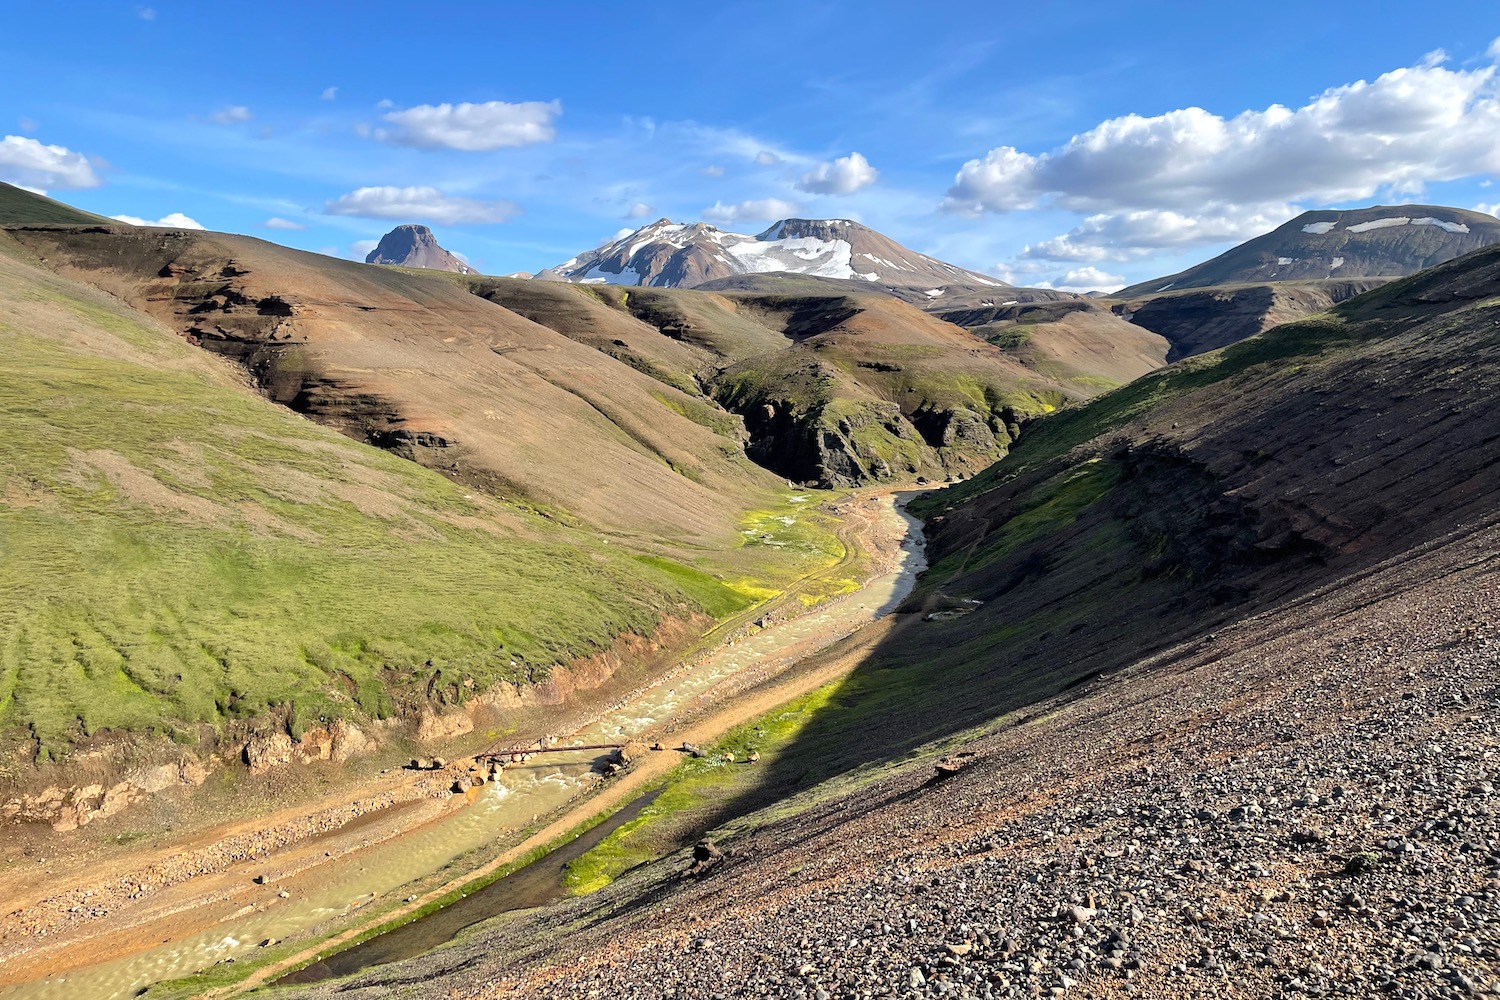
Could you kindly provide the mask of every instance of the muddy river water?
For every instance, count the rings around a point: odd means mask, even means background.
[[[471,804],[439,822],[430,823],[321,866],[318,879],[289,898],[274,901],[185,937],[117,960],[81,968],[34,983],[0,989],[2,1000],[110,1000],[132,996],[151,983],[187,975],[226,959],[250,957],[266,939],[281,940],[320,926],[329,927],[369,902],[435,872],[462,855],[491,845],[497,851],[514,842],[536,817],[555,811],[593,786],[592,766],[600,751],[542,754],[523,764],[508,766],[499,780],[478,787]],[[880,499],[879,528],[904,537],[893,568],[870,581],[857,592],[810,613],[758,631],[640,691],[562,741],[561,745],[619,743],[657,729],[712,699],[713,692],[752,667],[778,669],[811,652],[808,643],[828,644],[891,612],[910,591],[924,566],[919,521],[905,513],[893,496]]]

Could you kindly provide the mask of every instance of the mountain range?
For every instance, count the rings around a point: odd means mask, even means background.
[[[1407,276],[1500,240],[1500,219],[1478,212],[1439,206],[1399,205],[1347,210],[1307,211],[1272,231],[1237,246],[1212,259],[1178,273],[1129,286],[1114,294],[1123,297],[1202,287],[1255,283]]]
[[[783,219],[755,236],[727,232],[704,223],[678,224],[663,218],[591,251],[579,255],[537,274],[542,279],[635,286],[694,288],[731,276],[776,273],[858,281],[874,287],[885,286],[922,290],[928,297],[940,297],[949,286],[1004,288],[1004,282],[920,254],[859,223],[848,220]]]

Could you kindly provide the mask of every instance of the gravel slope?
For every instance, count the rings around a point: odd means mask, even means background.
[[[1495,936],[1500,853],[1493,781],[1497,749],[1500,531],[1491,523],[1240,624],[1195,647],[1180,647],[1010,720],[967,745],[969,765],[953,778],[933,784],[927,765],[905,767],[876,784],[724,844],[731,855],[700,877],[688,877],[686,853],[647,868],[594,896],[511,920],[422,960],[307,995],[372,997],[1089,996],[1446,996],[1500,985]]]

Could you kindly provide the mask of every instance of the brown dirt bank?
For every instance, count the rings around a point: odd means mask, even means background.
[[[463,760],[442,772],[375,771],[375,763],[366,757],[363,772],[321,763],[308,767],[292,765],[255,777],[236,767],[232,783],[210,782],[186,794],[166,831],[117,842],[121,817],[64,835],[30,829],[26,842],[15,841],[0,875],[0,896],[9,904],[0,932],[0,988],[155,947],[231,918],[249,906],[277,906],[276,891],[292,892],[325,876],[328,865],[358,864],[362,849],[397,838],[462,808],[466,799],[448,792]],[[575,732],[607,706],[675,668],[669,650],[654,644],[651,656],[626,657],[613,652],[570,672],[569,686],[522,697],[512,693],[488,700],[507,710],[508,732]],[[792,695],[777,687],[772,694],[755,686],[839,636],[813,635],[786,642],[781,661],[761,663],[719,685],[660,731],[664,739],[676,735],[678,722],[692,726],[676,738],[708,740],[718,730]],[[901,541],[874,495],[844,505],[848,517],[839,532],[849,552],[833,572],[881,574],[892,564]],[[497,867],[627,796],[671,765],[670,755],[650,755],[627,775],[604,786],[602,797],[586,798],[534,836],[485,867]],[[753,618],[792,613],[801,606],[798,586],[784,598],[785,612],[762,607],[718,626],[709,643],[732,641]],[[498,738],[496,731],[477,727],[446,744],[452,757],[472,752]],[[231,808],[244,817],[232,823],[210,824]],[[412,905],[418,906],[450,889],[445,883]],[[263,875],[269,884],[258,887],[250,877]]]

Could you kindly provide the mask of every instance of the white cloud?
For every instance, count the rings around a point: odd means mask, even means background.
[[[1061,261],[1126,261],[1142,258],[1162,249],[1185,249],[1206,244],[1243,241],[1268,231],[1297,214],[1296,209],[1289,205],[1248,207],[1237,214],[1193,215],[1155,209],[1091,215],[1069,233],[1023,248],[1021,258]]]
[[[29,132],[34,132],[39,127],[37,121],[27,116],[22,116],[17,121],[18,126],[22,131]]]
[[[1111,274],[1091,266],[1087,266],[1068,271],[1054,283],[1041,281],[1036,287],[1053,288],[1060,291],[1082,293],[1090,291],[1115,291],[1126,284],[1124,276]]]
[[[248,107],[241,105],[226,107],[213,112],[209,119],[215,123],[224,125],[248,122],[253,116]]]
[[[703,211],[703,218],[707,221],[722,224],[732,224],[743,220],[773,221],[799,215],[803,208],[798,204],[775,198],[751,200],[729,205],[718,202]]]
[[[707,176],[714,177],[722,177],[725,173],[725,169],[722,165],[712,164],[702,168],[701,173]]]
[[[355,241],[350,248],[350,256],[360,261],[365,261],[369,255],[379,244],[378,240],[371,239]]]
[[[1492,41],[1487,50],[1487,56],[1494,60],[1500,61],[1500,36]]]
[[[183,229],[205,230],[206,227],[183,213],[173,212],[158,220],[153,221],[129,215],[117,215],[110,217],[116,220],[125,222],[133,226],[162,227],[168,228]]]
[[[654,210],[649,204],[642,202],[634,202],[629,206],[625,217],[631,219],[636,219],[645,218],[651,215]]]
[[[324,89],[321,93],[321,100],[330,101],[335,100],[337,96],[338,90],[338,86],[331,86]]]
[[[446,196],[439,189],[429,186],[398,187],[394,186],[364,187],[326,203],[326,210],[329,214],[402,221],[427,220],[445,224],[480,223],[502,223],[520,213],[518,206],[508,200],[486,200]]]
[[[853,193],[875,182],[879,173],[859,152],[853,152],[849,155],[819,164],[815,169],[802,175],[796,186],[801,190],[817,194],[845,195]]]
[[[154,21],[157,16],[157,10],[148,6],[141,6],[136,8],[137,15],[140,19],[148,21]]]
[[[1037,251],[1066,259],[1085,259],[1079,245],[1101,248],[1184,246],[1233,238],[1264,228],[1256,217],[1280,222],[1296,203],[1323,204],[1368,199],[1380,192],[1399,197],[1417,194],[1425,184],[1500,172],[1500,98],[1493,64],[1460,71],[1443,68],[1436,53],[1417,66],[1394,70],[1375,79],[1329,89],[1296,110],[1278,105],[1225,118],[1191,107],[1151,118],[1134,115],[1108,120],[1053,150],[1037,154],[1002,146],[960,168],[944,206],[976,214],[1054,206],[1095,215],[1079,229]],[[1144,235],[1157,227],[1155,244]]]
[[[783,162],[783,158],[777,154],[769,150],[762,149],[754,156],[754,162],[759,165],[769,166],[779,164]]]
[[[1482,203],[1474,207],[1475,211],[1494,216],[1500,217],[1500,203]]]
[[[273,217],[266,220],[263,224],[266,228],[277,230],[299,231],[307,229],[305,225],[296,221],[278,217]]]
[[[553,121],[561,112],[561,102],[555,101],[514,103],[495,101],[478,104],[473,103],[422,105],[385,114],[384,119],[395,127],[391,129],[375,129],[374,138],[394,144],[427,149],[443,148],[466,151],[486,151],[553,141],[556,133]]]
[[[8,134],[0,142],[0,180],[33,190],[75,189],[96,187],[102,183],[86,156],[61,146],[44,144],[34,139]]]

